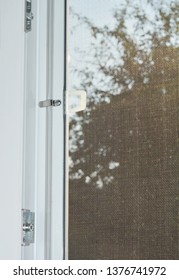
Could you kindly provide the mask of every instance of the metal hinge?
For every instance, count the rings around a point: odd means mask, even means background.
[[[32,0],[25,0],[25,32],[27,32],[31,31],[32,25],[32,20],[34,16],[33,17],[32,8]]]
[[[32,243],[34,243],[34,235],[35,217],[35,213],[30,211],[31,210],[23,209],[22,210],[22,246],[28,246]]]

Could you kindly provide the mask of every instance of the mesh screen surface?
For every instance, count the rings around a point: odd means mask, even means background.
[[[69,259],[179,259],[179,145],[179,126],[178,111],[179,105],[178,36],[177,16],[179,9],[177,1],[141,1],[121,1],[71,0],[70,19],[70,78],[71,88],[85,89],[87,93],[87,107],[85,111],[71,115],[69,124],[70,134],[70,164],[69,168],[70,176],[69,205]]]

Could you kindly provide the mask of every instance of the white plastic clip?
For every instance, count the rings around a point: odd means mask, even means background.
[[[67,98],[69,102],[69,104],[67,101],[68,107],[68,113],[74,113],[85,110],[86,108],[86,92],[83,90],[76,90],[78,91],[67,92]]]

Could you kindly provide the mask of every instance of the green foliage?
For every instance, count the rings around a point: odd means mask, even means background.
[[[140,145],[144,152],[150,152],[151,146],[159,137],[156,131],[160,122],[162,128],[166,119],[162,119],[164,112],[171,110],[171,106],[176,109],[178,74],[177,64],[178,54],[178,14],[179,8],[178,1],[169,2],[166,11],[162,5],[155,8],[154,1],[148,1],[149,6],[155,11],[152,22],[145,10],[141,10],[139,5],[126,0],[126,5],[120,9],[114,11],[113,16],[114,23],[113,27],[98,27],[87,18],[78,15],[72,11],[73,16],[78,18],[80,24],[86,25],[91,34],[91,53],[85,54],[86,62],[81,69],[74,69],[78,72],[81,85],[88,93],[88,103],[86,112],[80,112],[70,121],[71,161],[70,177],[75,185],[75,182],[89,185],[98,187],[117,183],[117,179],[127,177],[130,172],[134,175],[143,170],[143,166],[147,167],[144,162],[139,163],[136,170],[138,149],[136,145]],[[148,172],[152,174],[156,170],[151,166],[156,163],[160,155],[156,152],[151,162],[148,162]],[[130,19],[134,24],[132,33],[127,23]],[[117,167],[110,168],[110,163],[120,163]],[[155,128],[153,125],[158,113],[158,122]],[[150,134],[148,130],[150,126],[154,129]],[[146,134],[146,140],[139,134]],[[152,149],[158,149],[155,143]],[[161,131],[161,141],[164,136]],[[140,124],[144,125],[140,131]],[[174,155],[167,154],[167,158]]]

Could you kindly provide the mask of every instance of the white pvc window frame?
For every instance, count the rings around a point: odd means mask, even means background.
[[[34,19],[32,23],[32,31],[28,33],[24,32],[25,0],[0,0],[0,12],[1,20],[0,33],[1,79],[1,101],[3,105],[0,110],[1,116],[1,136],[0,140],[1,154],[0,164],[1,168],[1,193],[0,197],[1,205],[1,228],[0,237],[1,241],[0,259],[67,259],[68,227],[68,194],[66,190],[68,183],[68,171],[67,166],[68,150],[66,142],[68,142],[66,108],[66,88],[67,82],[66,75],[67,71],[66,58],[66,10],[67,0],[32,0],[32,11],[34,8]],[[21,208],[30,210],[35,212],[35,243],[25,247],[21,246]],[[59,99],[63,102],[60,107],[39,108],[38,102],[47,99]],[[34,134],[32,148],[28,136]],[[32,124],[29,131],[29,123],[33,115]],[[29,61],[31,56],[33,60]]]
[[[36,32],[36,40],[29,41],[32,46],[36,48],[36,55],[35,68],[37,73],[36,92],[36,99],[33,110],[36,115],[36,129],[35,166],[35,179],[33,188],[35,195],[33,196],[32,189],[28,190],[26,184],[24,184],[24,194],[31,192],[31,202],[28,201],[27,195],[23,196],[23,208],[30,208],[32,204],[32,210],[35,211],[35,244],[32,244],[28,247],[22,248],[22,259],[56,259],[60,260],[65,259],[65,211],[66,159],[65,157],[66,137],[65,95],[66,79],[65,75],[66,71],[66,59],[65,36],[66,0],[37,0],[37,2],[31,5],[36,5],[36,18],[32,25],[32,32]],[[50,99],[62,101],[61,106],[57,107],[40,108],[38,105],[40,101]],[[24,152],[24,167],[28,162],[30,155],[26,157],[29,153],[28,148],[28,144]],[[24,182],[27,182],[28,171],[24,175]],[[27,57],[30,50],[27,39]],[[28,40],[31,35],[26,34]]]

